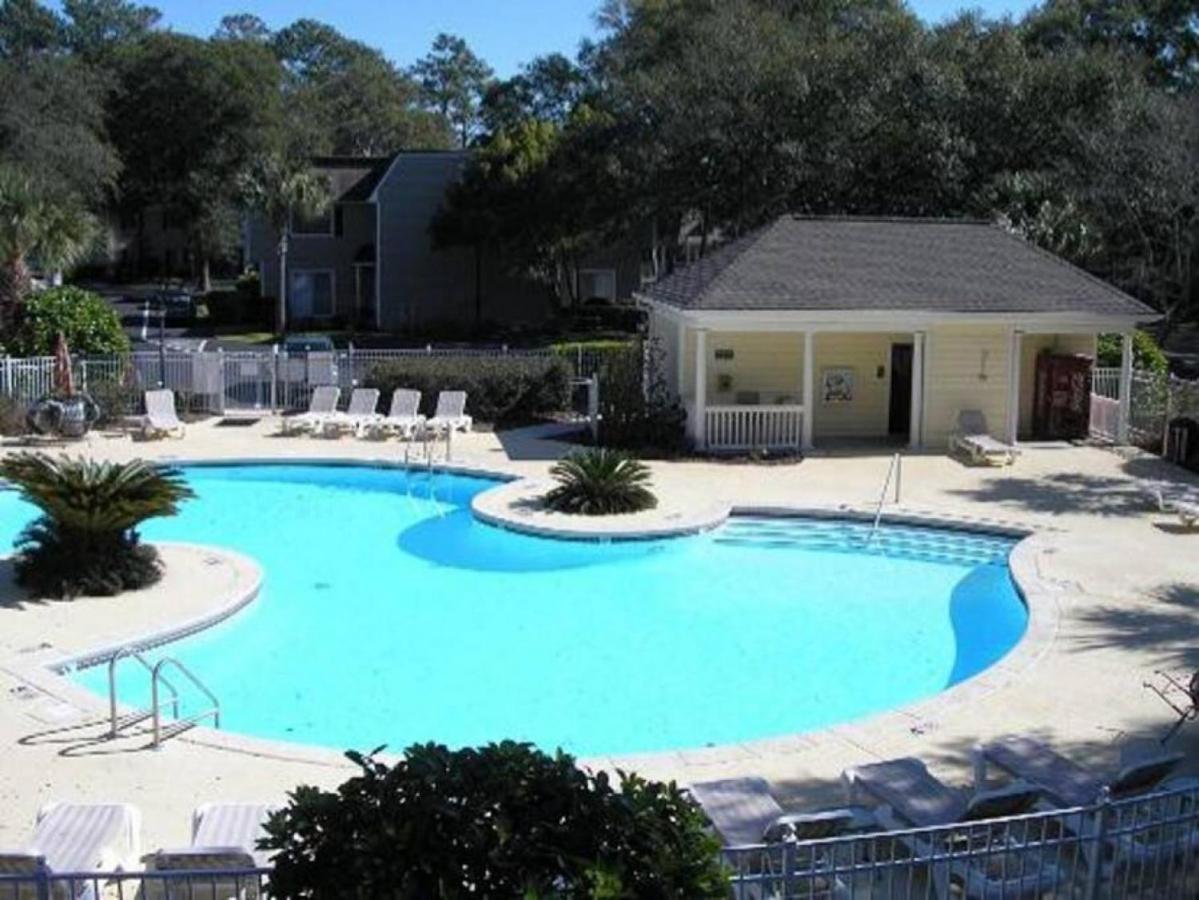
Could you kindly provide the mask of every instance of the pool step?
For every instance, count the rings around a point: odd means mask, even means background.
[[[867,523],[810,519],[767,518],[733,518],[714,538],[717,543],[736,546],[866,554],[966,566],[1004,564],[1014,542],[1006,538],[962,531],[958,532],[901,525],[882,525],[871,537],[871,526]]]

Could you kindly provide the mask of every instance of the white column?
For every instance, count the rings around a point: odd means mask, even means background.
[[[1130,433],[1133,365],[1133,333],[1126,332],[1121,335],[1121,362],[1119,396],[1119,414],[1117,432],[1118,443],[1124,445],[1129,443]]]
[[[804,406],[802,425],[802,448],[807,451],[813,448],[814,415],[814,333],[809,330],[804,335],[803,370],[802,401]]]
[[[707,362],[706,337],[707,333],[706,329],[697,329],[695,333],[696,337],[694,411],[694,420],[692,424],[692,435],[695,446],[699,451],[706,448],[706,398],[707,376],[706,370]]]
[[[910,437],[909,445],[913,449],[917,449],[923,446],[924,369],[924,353],[925,333],[916,331],[913,335],[913,352],[911,370]]]
[[[1019,424],[1021,381],[1022,346],[1023,332],[1017,329],[1013,329],[1010,335],[1008,367],[1008,386],[1007,417],[1005,432],[1005,438],[1008,443],[1014,446],[1017,442]]]

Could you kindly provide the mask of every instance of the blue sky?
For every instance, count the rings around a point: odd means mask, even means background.
[[[244,11],[256,13],[274,29],[306,16],[330,23],[344,33],[383,50],[395,63],[406,66],[425,53],[438,31],[460,34],[502,76],[513,74],[522,63],[545,52],[560,51],[572,56],[581,38],[594,33],[593,13],[600,0],[335,0],[141,0],[162,9],[166,23],[173,29],[201,35],[212,33],[223,14]],[[1022,12],[1033,5],[1032,0],[908,0],[914,9],[924,18],[935,21],[964,7],[978,8],[991,15]]]

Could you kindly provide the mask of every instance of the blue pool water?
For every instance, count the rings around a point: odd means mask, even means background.
[[[459,746],[512,737],[585,755],[694,747],[768,737],[825,726],[925,698],[993,664],[1017,642],[1026,627],[1026,613],[1005,565],[1012,542],[993,536],[885,526],[866,550],[864,525],[805,519],[736,518],[720,529],[697,536],[641,542],[591,543],[550,540],[500,530],[472,520],[468,501],[494,481],[375,468],[275,465],[190,467],[186,475],[198,495],[178,517],[147,523],[144,537],[230,546],[260,561],[267,575],[261,599],[219,626],[148,654],[178,656],[221,698],[224,729],[265,737],[361,750],[431,740]],[[13,493],[0,494],[0,542],[9,543],[32,513]],[[122,700],[145,703],[146,673],[128,662],[119,669]],[[104,666],[73,675],[98,694],[106,691]]]

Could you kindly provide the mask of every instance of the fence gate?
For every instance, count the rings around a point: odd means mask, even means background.
[[[222,380],[221,412],[256,411],[270,411],[275,408],[276,400],[274,384],[275,355],[252,351],[212,354],[220,357],[220,368]]]

